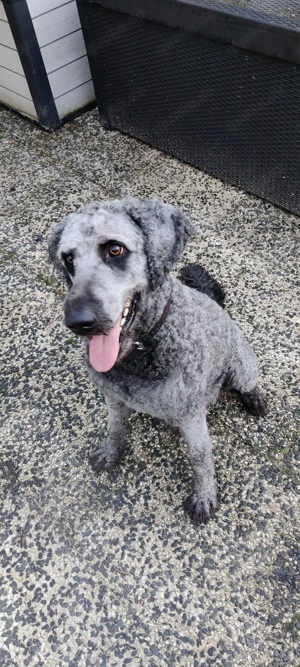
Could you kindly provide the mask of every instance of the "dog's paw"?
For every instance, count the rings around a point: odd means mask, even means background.
[[[106,439],[101,442],[99,447],[93,451],[89,458],[90,465],[95,472],[99,472],[102,470],[108,470],[116,465],[118,461],[119,457],[119,451],[117,447],[112,447],[110,443]]]
[[[189,515],[191,519],[196,525],[205,524],[207,523],[209,519],[213,517],[216,512],[218,508],[218,502],[216,497],[206,496],[202,493],[193,492],[190,496],[188,496],[184,504],[184,508],[185,512]]]
[[[240,395],[243,406],[249,414],[259,417],[267,415],[268,409],[268,405],[267,401],[261,391],[256,387],[253,390],[247,393],[241,393]]]

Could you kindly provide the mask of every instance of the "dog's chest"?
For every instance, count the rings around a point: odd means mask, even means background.
[[[105,374],[98,374],[97,383],[99,388],[104,394],[124,403],[131,409],[137,412],[141,412],[146,413],[154,417],[174,423],[175,416],[178,412],[185,411],[185,405],[187,401],[186,390],[181,375],[180,370],[176,369],[166,379],[147,379],[131,375],[116,368],[114,373]],[[95,376],[93,380],[95,383]]]

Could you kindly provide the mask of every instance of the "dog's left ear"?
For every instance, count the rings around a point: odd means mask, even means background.
[[[67,216],[60,221],[60,222],[55,229],[50,238],[48,244],[48,252],[50,260],[53,264],[56,270],[60,275],[67,283],[69,287],[73,285],[67,272],[64,268],[57,255],[58,248],[62,234],[67,222]]]
[[[180,209],[171,205],[162,202],[158,200],[140,200],[130,197],[121,202],[126,212],[143,233],[145,250],[147,257],[151,288],[154,289],[163,283],[166,275],[171,269],[173,265],[179,258],[185,246],[188,239],[194,232],[193,226]]]

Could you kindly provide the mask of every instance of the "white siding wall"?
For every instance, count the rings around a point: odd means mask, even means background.
[[[62,118],[94,101],[95,95],[92,80],[75,0],[27,0],[28,6],[56,105],[59,117]],[[0,0],[0,101],[35,119],[37,115],[19,56],[3,5]]]
[[[18,52],[14,40],[6,15],[3,4],[0,0],[0,101],[9,106],[32,118],[37,119],[37,115]]]
[[[62,118],[93,101],[95,97],[88,61],[75,0],[31,0],[27,0],[29,9],[49,80],[59,117]]]

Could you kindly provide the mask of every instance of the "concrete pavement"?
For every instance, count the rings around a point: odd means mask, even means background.
[[[1,149],[0,270],[1,310],[1,489],[0,664],[4,667],[46,666],[51,667],[271,667],[300,666],[299,499],[299,219],[294,216],[118,132],[102,129],[96,110],[79,117],[54,134],[46,134],[26,120],[1,107],[0,112]],[[63,215],[92,199],[120,198],[128,194],[143,197],[158,197],[181,206],[196,224],[197,234],[186,250],[184,261],[200,261],[226,288],[228,309],[256,349],[261,364],[261,381],[270,402],[269,416],[259,421],[246,415],[234,397],[219,403],[210,411],[209,420],[222,503],[214,521],[196,529],[183,513],[182,504],[190,488],[191,472],[184,443],[164,425],[142,416],[133,416],[131,434],[122,464],[110,473],[94,474],[87,459],[106,427],[106,405],[87,379],[80,342],[64,328],[62,311],[63,287],[48,264],[46,248],[50,232]]]

